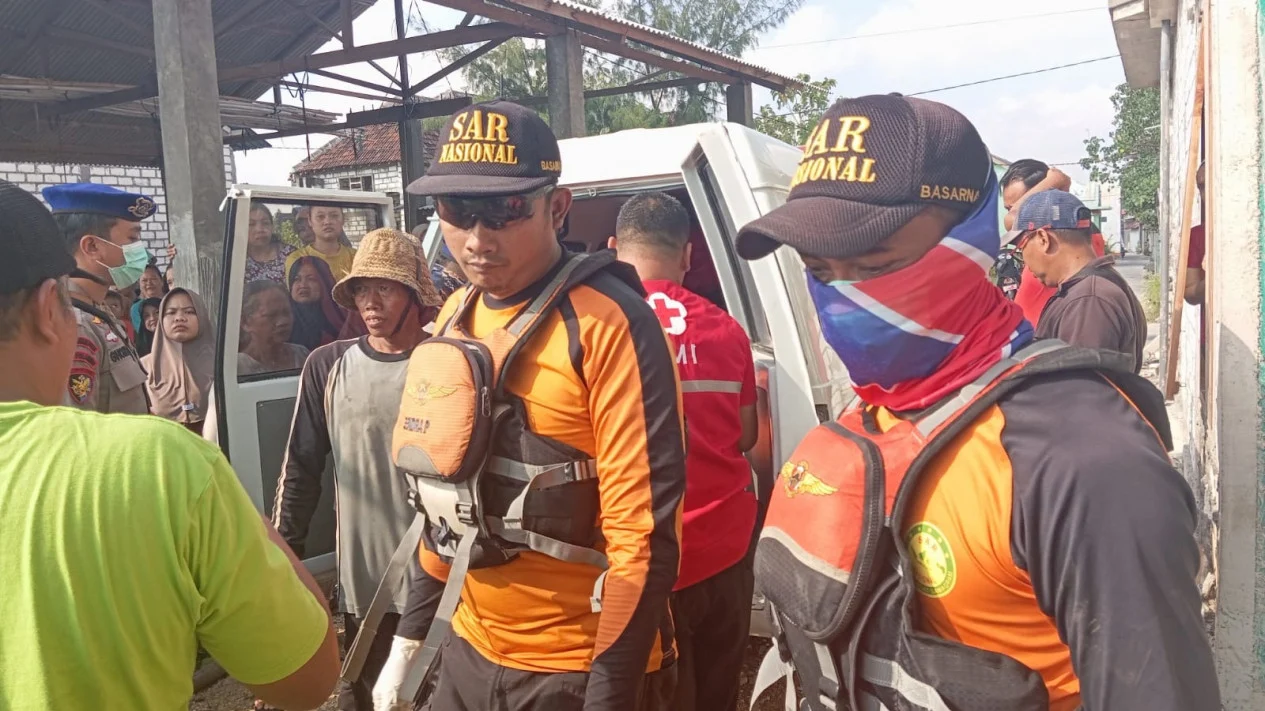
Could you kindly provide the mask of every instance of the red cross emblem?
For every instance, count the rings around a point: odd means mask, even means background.
[[[683,334],[687,329],[686,317],[688,313],[684,305],[661,292],[657,292],[650,295],[647,300],[658,318],[666,333],[675,336]]]

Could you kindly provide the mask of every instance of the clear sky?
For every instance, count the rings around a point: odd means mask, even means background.
[[[1117,54],[1105,0],[808,0],[784,25],[768,34],[744,59],[786,74],[808,73],[815,78],[836,78],[835,96],[890,92],[912,93]],[[1075,162],[1084,156],[1083,141],[1091,135],[1107,135],[1112,120],[1111,93],[1124,79],[1119,58],[1076,67],[930,94],[926,97],[955,106],[973,121],[994,153],[1010,160],[1032,156],[1053,163]],[[286,185],[290,168],[307,154],[304,138],[276,140],[280,148],[236,154],[238,181]],[[392,3],[381,0],[357,20],[354,31],[358,45],[394,37]],[[307,106],[341,113],[373,107],[369,101],[315,93],[307,95]],[[454,27],[462,15],[434,5],[413,2],[411,11],[435,29]],[[414,81],[440,66],[432,53],[409,59]],[[371,81],[386,82],[384,77],[366,64],[339,71]],[[1084,172],[1075,166],[1060,166],[1075,178],[1084,180]],[[310,138],[313,150],[331,137],[314,133]],[[768,91],[756,91],[756,105],[769,99]],[[454,74],[450,85],[460,89],[460,77]],[[394,59],[381,64],[394,70]],[[298,98],[286,97],[286,103],[298,103]],[[337,49],[336,41],[324,49]]]

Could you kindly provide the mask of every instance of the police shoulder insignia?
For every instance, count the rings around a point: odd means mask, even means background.
[[[910,557],[917,589],[924,595],[935,598],[943,597],[952,591],[956,583],[956,564],[952,549],[947,539],[939,528],[930,522],[922,521],[911,526],[906,534],[905,540]]]
[[[456,392],[456,388],[448,386],[437,386],[433,385],[427,380],[421,380],[409,386],[406,389],[406,393],[424,405],[431,400],[446,397]]]
[[[827,484],[808,470],[808,461],[801,461],[797,463],[787,462],[781,469],[780,476],[783,480],[787,496],[793,497],[799,494],[805,494],[815,496],[826,496],[836,492],[837,488]]]
[[[101,325],[104,323],[102,319],[100,317],[94,316],[92,318],[92,323],[95,325]]]
[[[69,393],[73,399],[78,404],[83,404],[92,393],[94,388],[94,378],[90,374],[82,372],[73,372],[69,377],[68,386]]]

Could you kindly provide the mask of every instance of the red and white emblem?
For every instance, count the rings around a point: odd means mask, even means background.
[[[687,328],[686,317],[688,313],[684,305],[661,292],[656,292],[648,296],[647,301],[658,318],[666,333],[673,336],[678,336],[684,333]]]

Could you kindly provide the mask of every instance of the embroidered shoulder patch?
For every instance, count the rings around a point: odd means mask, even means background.
[[[93,392],[95,388],[95,377],[89,373],[78,371],[72,371],[68,383],[68,391],[73,400],[78,404],[83,404]]]

